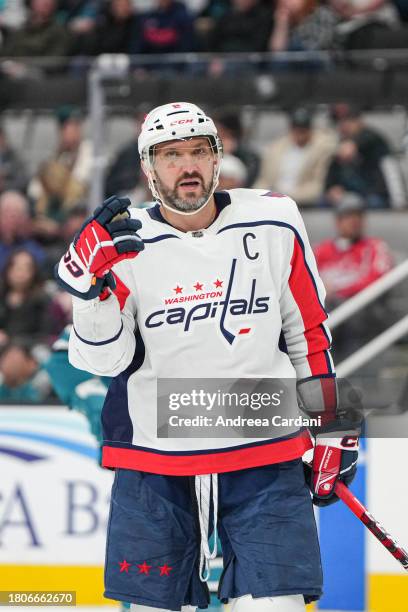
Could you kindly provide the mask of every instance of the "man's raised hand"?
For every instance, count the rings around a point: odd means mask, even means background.
[[[84,224],[73,240],[67,252],[61,259],[55,270],[58,283],[71,294],[86,300],[97,298],[105,287],[114,288],[115,283],[111,268],[122,260],[136,257],[140,251],[144,249],[144,243],[137,233],[141,226],[141,222],[136,219],[131,219],[128,210],[130,199],[113,196],[104,202]]]

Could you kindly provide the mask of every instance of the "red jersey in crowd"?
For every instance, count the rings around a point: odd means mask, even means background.
[[[314,251],[319,272],[328,293],[328,298],[335,298],[346,299],[354,295],[363,289],[390,270],[393,265],[393,259],[387,244],[381,239],[370,237],[364,237],[354,241],[344,238],[325,241],[315,247]]]

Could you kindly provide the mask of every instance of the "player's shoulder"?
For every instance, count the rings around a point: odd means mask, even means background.
[[[147,211],[150,209],[150,206],[141,208],[131,206],[128,210],[130,215],[132,219],[138,219],[143,222],[143,220],[148,218],[149,216]]]
[[[162,216],[159,209],[159,205],[152,203],[151,206],[140,208],[133,207],[129,208],[129,212],[132,219],[138,219],[141,223],[141,228],[138,233],[144,239],[155,239],[161,236],[175,233],[174,232],[174,228],[165,221]]]
[[[299,215],[299,211],[296,203],[293,199],[286,195],[262,189],[233,189],[228,191],[235,217],[244,217],[253,221],[273,221],[289,225],[298,225]]]

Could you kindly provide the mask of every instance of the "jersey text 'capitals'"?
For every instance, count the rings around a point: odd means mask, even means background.
[[[235,316],[244,315],[253,315],[268,312],[270,296],[256,296],[256,278],[252,279],[248,297],[231,298],[237,259],[233,259],[229,279],[225,292],[218,290],[194,296],[186,296],[165,300],[166,305],[183,302],[193,302],[192,304],[156,310],[147,316],[145,322],[146,328],[156,328],[165,325],[182,325],[185,332],[190,331],[195,321],[218,318],[221,332],[228,343],[232,344],[236,336],[225,327],[225,318],[227,314]],[[249,333],[250,328],[239,329],[239,334]],[[203,299],[212,300],[203,302]],[[193,303],[200,300],[199,304]]]

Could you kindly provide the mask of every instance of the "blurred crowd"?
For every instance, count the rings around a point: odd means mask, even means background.
[[[334,239],[316,247],[316,255],[328,292],[329,306],[333,308],[387,272],[393,264],[387,244],[365,235],[364,212],[368,210],[407,208],[408,199],[399,161],[385,135],[368,126],[360,110],[345,104],[337,104],[331,109],[324,124],[319,123],[311,109],[300,106],[287,115],[287,126],[284,133],[257,151],[250,146],[239,113],[226,109],[214,115],[224,146],[224,152],[218,189],[257,187],[291,195],[303,209],[315,208],[333,210]],[[71,322],[71,301],[68,295],[56,286],[52,269],[88,215],[88,199],[93,167],[92,146],[84,131],[84,118],[76,107],[64,106],[56,110],[55,115],[58,137],[55,152],[42,161],[31,176],[27,171],[23,152],[15,148],[3,125],[0,130],[0,398],[18,401],[42,401],[52,394],[41,366],[51,347],[67,324]],[[142,115],[134,116],[134,134],[110,160],[105,177],[105,195],[130,196],[133,206],[144,207],[151,205],[151,196],[140,168],[137,141]],[[361,336],[348,334],[361,343]]]
[[[202,51],[220,52],[309,51],[324,50],[336,48],[355,49],[408,47],[406,23],[408,19],[408,9],[406,0],[82,0],[0,0],[0,55],[10,57],[89,56],[107,53],[144,54]]]

